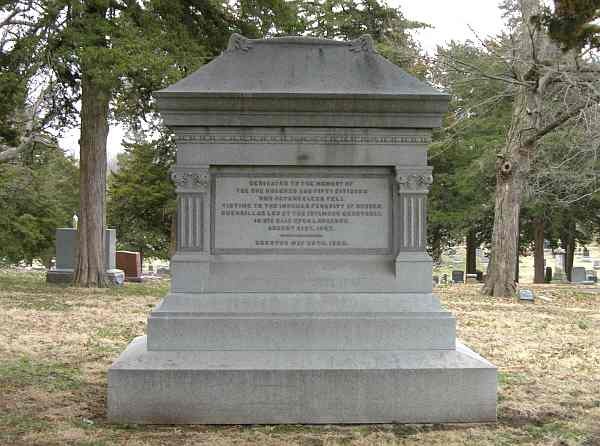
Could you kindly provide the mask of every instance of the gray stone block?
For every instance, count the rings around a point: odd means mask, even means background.
[[[153,313],[148,320],[148,349],[153,350],[357,350],[455,349],[455,318],[449,313],[327,313],[298,313],[294,314],[252,313],[163,313]]]
[[[108,374],[108,417],[111,422],[153,424],[262,424],[295,423],[393,423],[490,422],[496,421],[496,397],[497,369],[460,343],[455,350],[421,351],[207,351],[203,352],[147,351],[145,337],[136,338],[110,368]]]

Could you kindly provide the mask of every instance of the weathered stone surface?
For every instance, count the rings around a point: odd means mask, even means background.
[[[112,421],[132,423],[330,423],[494,421],[496,402],[496,368],[455,340],[455,317],[441,309],[439,301],[432,293],[432,262],[426,251],[427,194],[433,180],[431,167],[427,167],[427,146],[447,107],[448,96],[415,79],[376,54],[367,36],[348,43],[306,38],[251,40],[233,35],[227,52],[185,79],[155,95],[164,121],[175,133],[178,158],[171,175],[178,195],[177,251],[171,260],[171,293],[149,314],[148,337],[135,340],[108,371],[108,416]]]
[[[209,424],[344,423],[397,423],[487,422],[496,420],[496,368],[460,343],[452,350],[404,351],[193,351],[147,351],[144,336],[133,341],[108,371],[108,418],[116,422],[154,424],[190,423]]]

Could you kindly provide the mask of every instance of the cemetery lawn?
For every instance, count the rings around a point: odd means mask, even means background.
[[[445,305],[457,316],[459,337],[469,346],[499,366],[498,424],[309,426],[149,426],[108,424],[105,418],[106,370],[133,337],[144,334],[147,314],[168,290],[168,281],[162,281],[101,290],[78,289],[45,284],[43,274],[0,271],[0,445],[179,445],[379,445],[600,445],[600,293],[587,288],[562,285],[531,286],[539,298],[533,304],[507,300],[494,300],[478,295],[476,286],[462,285],[437,289]]]

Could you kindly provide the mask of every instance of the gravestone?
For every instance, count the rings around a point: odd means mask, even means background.
[[[407,74],[376,53],[369,36],[346,42],[307,38],[249,40],[233,34],[226,52],[193,74],[155,95],[162,118],[177,136],[177,161],[172,174],[178,195],[177,250],[171,261],[171,291],[149,315],[147,335],[134,340],[108,371],[108,418],[119,423],[194,423],[211,424],[447,422],[495,421],[497,368],[456,340],[456,318],[441,308],[438,297],[432,294],[432,260],[426,253],[427,194],[432,181],[431,168],[425,164],[432,130],[440,125],[450,98]]]
[[[553,272],[551,267],[547,267],[545,268],[544,281],[545,283],[549,283],[552,282],[553,278]]]
[[[477,282],[481,283],[483,282],[483,278],[484,274],[482,271],[478,270],[476,272],[476,278]]]
[[[586,271],[585,267],[573,267],[572,269],[571,278],[571,282],[574,283],[581,283],[585,281],[586,281]]]
[[[48,270],[46,278],[48,283],[70,283],[73,279],[76,258],[75,257],[77,242],[77,228],[56,228],[55,245],[56,261],[55,268]],[[115,254],[116,254],[116,229],[105,229],[105,258],[106,276],[108,281],[116,285],[121,285],[124,281],[124,272],[116,268]]]
[[[469,284],[473,284],[478,283],[477,274],[475,273],[473,274],[465,274],[465,283]]]
[[[595,270],[586,270],[586,282],[587,282],[591,284],[597,283],[597,274]]]
[[[529,301],[533,302],[534,300],[534,295],[532,290],[528,289],[519,289],[518,292],[519,299],[523,301]]]
[[[125,277],[125,281],[134,282],[142,282],[142,271],[141,256],[139,252],[125,251],[116,251],[116,260],[117,268],[123,270]]]
[[[554,256],[555,264],[552,282],[563,283],[567,281],[565,270],[565,258],[566,252],[562,248],[558,248],[555,252]]]
[[[464,283],[464,271],[460,270],[453,270],[452,273],[452,282],[455,283]]]

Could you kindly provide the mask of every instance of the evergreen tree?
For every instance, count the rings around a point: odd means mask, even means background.
[[[23,262],[30,264],[37,259],[48,266],[54,254],[54,245],[55,231],[57,227],[70,227],[73,214],[78,210],[78,196],[77,183],[78,169],[77,164],[73,158],[65,155],[61,149],[36,145],[21,154],[16,162],[0,164],[0,240],[0,262],[12,264]]]
[[[119,248],[138,251],[144,256],[167,258],[173,253],[170,252],[176,205],[174,188],[167,174],[175,159],[175,146],[173,141],[166,136],[154,141],[139,140],[124,144],[125,151],[118,156],[118,171],[110,175],[109,182],[108,205],[108,220],[110,225],[116,228],[119,238]]]

